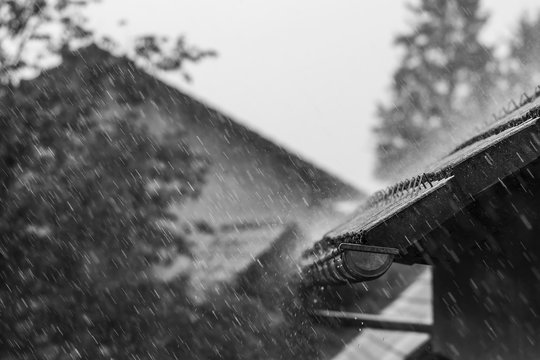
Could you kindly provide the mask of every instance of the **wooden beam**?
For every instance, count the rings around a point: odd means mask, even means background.
[[[393,331],[406,331],[411,332],[426,333],[430,334],[432,331],[432,324],[428,323],[398,320],[378,315],[328,310],[316,310],[311,313],[313,317],[322,323],[327,323],[331,325],[336,325],[348,327],[355,327],[377,329]]]

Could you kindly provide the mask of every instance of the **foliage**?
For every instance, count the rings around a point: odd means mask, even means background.
[[[203,180],[206,162],[185,145],[180,129],[169,128],[169,134],[159,138],[137,123],[133,113],[126,111],[119,116],[102,116],[95,110],[102,99],[107,69],[84,71],[85,93],[72,92],[70,86],[62,86],[45,77],[40,88],[24,82],[18,89],[8,88],[0,99],[0,123],[3,130],[1,161],[3,165],[0,225],[0,308],[3,315],[0,332],[0,357],[35,358],[114,358],[150,357],[164,333],[161,319],[165,314],[167,296],[172,289],[154,280],[151,266],[159,260],[159,253],[186,253],[187,249],[181,238],[171,233],[162,223],[172,219],[167,210],[172,202],[195,196]],[[182,302],[185,296],[178,296],[174,301]]]
[[[225,287],[214,299],[192,310],[190,326],[175,321],[175,330],[170,333],[176,335],[168,337],[165,347],[167,351],[183,359],[219,359],[223,360],[250,359],[309,359],[318,358],[315,344],[316,338],[312,325],[294,292],[274,294],[274,299],[262,298],[267,293],[261,293],[257,296],[248,294],[238,288]],[[292,283],[279,283],[278,288],[284,288]],[[169,317],[174,320],[179,317]],[[267,292],[273,292],[268,288]]]
[[[167,209],[171,201],[182,201],[197,194],[204,180],[206,160],[191,152],[183,141],[184,135],[172,122],[162,134],[146,127],[138,109],[155,89],[153,81],[140,81],[131,62],[116,58],[109,60],[85,50],[84,65],[70,57],[83,56],[80,52],[62,54],[66,61],[60,70],[46,72],[37,79],[3,89],[0,107],[3,146],[11,148],[0,154],[4,164],[2,205],[4,210],[0,218],[0,312],[5,315],[0,330],[0,358],[5,359],[133,359],[261,359],[314,358],[316,336],[294,290],[294,279],[264,277],[250,283],[258,289],[247,289],[246,285],[224,286],[216,296],[202,305],[191,304],[186,292],[186,279],[179,278],[165,285],[153,277],[152,266],[164,256],[191,255],[183,239],[159,225],[170,218]]]
[[[511,41],[509,56],[504,61],[505,66],[503,87],[505,92],[511,96],[516,97],[525,91],[530,91],[540,84],[540,67],[537,60],[540,55],[540,42],[538,38],[540,34],[540,14],[538,14],[535,19],[528,19],[524,16],[520,20],[515,38]]]
[[[183,140],[181,129],[171,124],[166,135],[156,136],[139,123],[132,107],[144,99],[145,88],[129,89],[121,75],[116,85],[125,87],[124,94],[113,94],[106,90],[112,79],[106,75],[113,71],[122,71],[105,63],[78,70],[78,79],[62,82],[45,76],[35,83],[18,82],[27,71],[38,72],[51,65],[51,56],[74,56],[67,50],[95,42],[110,46],[110,39],[98,38],[88,27],[83,9],[94,0],[8,0],[0,2],[0,95],[0,307],[0,358],[52,358],[56,359],[153,357],[166,329],[161,328],[171,291],[179,292],[153,279],[153,265],[164,255],[189,254],[183,239],[168,230],[166,223],[173,219],[167,208],[173,203],[197,195],[204,177],[207,161],[192,152]],[[186,45],[182,36],[170,50],[164,47],[164,40],[154,41],[156,35],[147,35],[126,52],[160,69],[183,72],[184,61],[196,62],[215,53]],[[106,104],[118,104],[121,110],[102,114],[99,109],[106,111]],[[175,303],[185,302],[185,296],[177,296]]]
[[[82,9],[91,1],[47,0],[10,0],[0,3],[0,32],[4,35],[0,43],[0,127],[0,258],[0,359],[191,359],[315,358],[314,332],[289,279],[270,282],[261,278],[258,290],[250,292],[242,287],[224,287],[219,295],[206,304],[195,306],[186,295],[186,279],[180,278],[168,284],[154,278],[153,265],[168,257],[191,256],[184,239],[168,230],[166,223],[173,219],[168,210],[170,204],[197,195],[204,181],[207,160],[192,152],[184,141],[181,129],[170,123],[165,134],[158,135],[143,125],[136,108],[151,91],[151,85],[131,82],[132,69],[102,61],[95,63],[85,58],[86,67],[71,68],[69,47],[101,41],[86,27]],[[152,34],[137,40],[131,55],[163,70],[182,70],[185,62],[196,62],[215,53],[188,46],[181,37],[165,50],[168,43]],[[45,66],[40,60],[55,54],[66,60],[62,68],[66,74],[78,74],[70,78],[45,74],[32,82],[19,81],[21,74],[31,69],[41,71]],[[31,47],[38,52],[35,58],[25,56]],[[53,25],[62,30],[48,32]]]
[[[16,82],[25,74],[38,72],[54,63],[51,58],[60,56],[66,48],[74,48],[87,45],[93,42],[105,47],[119,49],[118,45],[108,36],[97,36],[89,26],[84,10],[89,4],[95,3],[100,0],[5,0],[0,3],[0,84],[6,84]],[[124,53],[136,60],[141,60],[146,65],[163,70],[179,72],[188,82],[191,78],[184,68],[184,62],[197,62],[204,58],[216,56],[216,52],[212,50],[203,50],[187,44],[183,36],[178,36],[174,39],[154,34],[148,34],[137,38],[131,48],[123,49]]]
[[[493,86],[492,81],[496,68],[491,49],[482,44],[478,37],[487,19],[485,15],[481,14],[479,0],[422,0],[419,5],[409,7],[414,19],[414,25],[410,32],[397,37],[396,44],[405,49],[401,63],[394,75],[392,93],[389,105],[379,105],[379,114],[380,122],[376,130],[379,138],[378,152],[379,158],[379,174],[396,163],[419,142],[437,132],[445,131],[458,122],[463,121],[465,115],[485,106],[488,99],[487,93]]]

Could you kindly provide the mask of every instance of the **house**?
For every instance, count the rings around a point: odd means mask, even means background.
[[[407,266],[417,264],[432,267],[432,304],[423,299],[425,315],[433,314],[432,324],[417,322],[431,321],[431,316],[422,316],[421,312],[413,316],[415,323],[406,324],[401,321],[377,320],[358,313],[332,312],[318,312],[324,319],[358,327],[368,323],[393,331],[403,331],[405,325],[413,332],[423,332],[430,335],[413,338],[395,332],[384,356],[390,359],[531,359],[540,357],[540,343],[537,336],[540,330],[540,285],[540,247],[538,240],[540,229],[540,129],[539,122],[540,100],[538,91],[534,96],[523,96],[519,107],[491,123],[419,174],[375,194],[349,219],[325,235],[310,253],[314,260],[305,269],[310,284],[345,284],[368,280],[389,270],[392,262]],[[391,311],[409,302],[405,292],[385,312],[396,320],[416,307],[412,304],[407,310]],[[374,348],[374,342],[365,343],[364,334],[354,340],[359,355]],[[424,274],[418,280],[425,285],[412,284],[411,288],[429,290]],[[349,358],[345,354],[338,359]]]
[[[61,87],[94,104],[94,117],[128,117],[147,126],[149,131],[156,134],[166,133],[171,124],[180,124],[184,132],[183,139],[192,150],[206,158],[209,167],[201,193],[197,198],[171,208],[179,220],[174,224],[175,230],[183,234],[191,245],[194,260],[181,259],[166,268],[160,269],[161,276],[168,281],[181,272],[191,273],[194,292],[199,296],[220,282],[229,280],[255,260],[262,253],[268,250],[273,241],[292,223],[298,224],[306,236],[289,245],[295,247],[310,239],[316,238],[315,234],[325,231],[342,215],[339,205],[341,201],[357,201],[364,196],[359,190],[260,135],[221,112],[166,84],[141,69],[128,59],[114,56],[96,46],[90,46],[65,55],[63,63],[58,67],[45,71],[38,78],[21,83],[21,90],[38,89],[44,95],[51,88]],[[88,91],[90,81],[99,90],[98,94]]]

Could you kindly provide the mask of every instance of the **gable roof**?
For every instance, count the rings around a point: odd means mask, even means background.
[[[25,94],[46,93],[63,88],[73,93],[76,98],[94,103],[94,115],[100,118],[128,116],[146,125],[149,131],[159,135],[168,132],[172,124],[181,126],[184,131],[182,139],[193,149],[208,159],[210,164],[200,196],[172,208],[178,215],[177,229],[191,239],[195,259],[194,270],[204,277],[213,275],[226,278],[239,271],[268,248],[288,223],[293,222],[309,227],[318,229],[329,219],[340,215],[334,206],[339,202],[362,198],[363,194],[352,186],[267,139],[221,112],[166,84],[139,68],[135,63],[124,57],[116,57],[94,45],[65,55],[61,66],[45,71],[35,79],[22,82],[18,90]],[[88,91],[90,83],[98,89],[97,93]],[[319,219],[317,226],[309,226],[315,218]],[[50,107],[61,106],[59,99]],[[208,279],[198,279],[203,283]]]
[[[153,127],[166,127],[166,120],[180,121],[184,124],[188,137],[198,130],[220,134],[211,140],[225,143],[221,146],[232,152],[237,151],[246,156],[253,156],[248,149],[241,149],[242,145],[258,150],[257,155],[264,154],[271,158],[273,169],[286,171],[288,176],[280,180],[292,182],[296,180],[306,184],[321,197],[333,197],[337,195],[344,198],[355,197],[362,195],[356,188],[272,141],[266,138],[218,110],[173,87],[166,84],[142,70],[126,57],[116,57],[93,45],[65,56],[66,60],[62,66],[62,74],[57,73],[53,76],[63,76],[66,81],[73,81],[72,75],[85,71],[81,65],[92,71],[98,71],[105,73],[106,81],[113,85],[114,90],[122,92],[124,96],[146,103],[149,107],[144,111],[151,112],[151,107],[159,113],[161,121],[154,120]],[[55,73],[55,69],[47,72],[44,76]],[[167,114],[171,117],[165,120],[163,114]],[[197,138],[194,145],[201,144]],[[197,133],[198,138],[205,134]],[[212,156],[220,155],[216,151]],[[203,146],[211,146],[203,142]]]

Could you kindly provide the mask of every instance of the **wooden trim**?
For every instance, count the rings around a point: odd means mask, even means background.
[[[316,319],[322,323],[327,323],[330,325],[337,325],[345,327],[355,327],[377,329],[393,331],[405,331],[431,334],[433,328],[431,323],[397,320],[388,317],[377,315],[348,312],[327,310],[314,310],[311,315]]]

